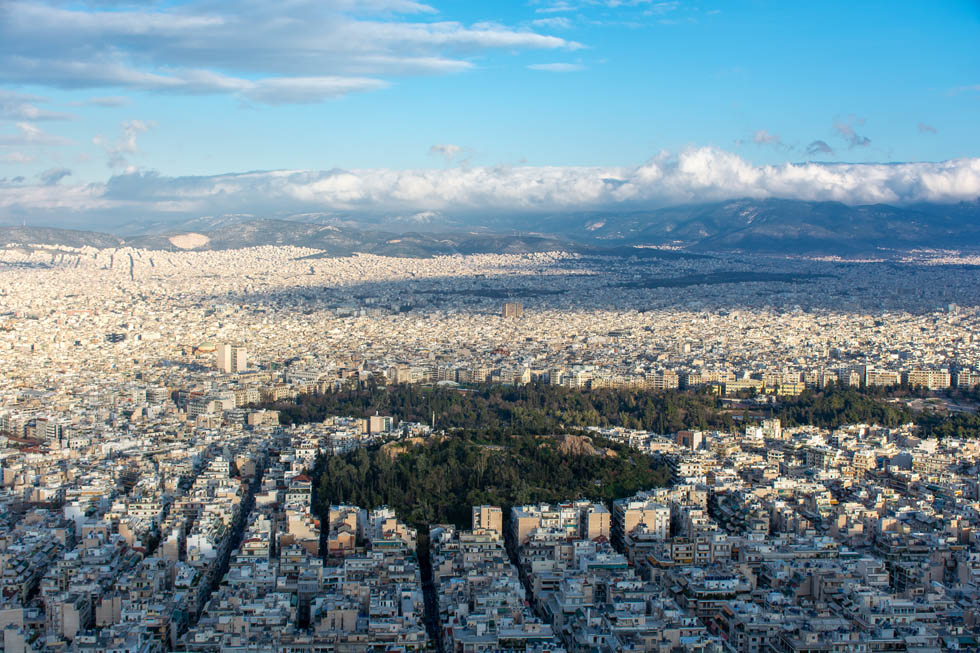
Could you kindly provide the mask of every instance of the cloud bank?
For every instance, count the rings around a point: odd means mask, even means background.
[[[229,94],[250,102],[270,104],[317,102],[347,94],[386,88],[390,76],[453,73],[473,68],[472,59],[489,51],[574,50],[582,46],[573,41],[527,29],[488,23],[467,24],[437,19],[437,11],[425,4],[401,0],[292,0],[283,4],[264,0],[196,0],[178,3],[105,3],[94,0],[73,3],[0,1],[0,83],[38,85],[66,89],[89,88],[116,88],[178,94]],[[55,119],[65,117],[36,107],[36,98],[0,97],[0,114]]]
[[[235,213],[272,217],[304,212],[327,211],[349,213],[407,213],[430,211],[466,213],[636,209],[746,197],[761,198],[774,197],[817,201],[832,200],[850,204],[935,202],[944,204],[980,198],[980,157],[937,162],[886,164],[829,163],[793,163],[758,166],[724,150],[704,146],[676,154],[662,153],[638,167],[456,167],[447,169],[391,170],[266,171],[191,177],[168,177],[149,170],[116,175],[104,183],[80,185],[0,181],[0,220],[32,220],[48,224],[130,220],[166,216],[174,219]]]

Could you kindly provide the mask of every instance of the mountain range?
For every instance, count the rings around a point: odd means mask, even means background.
[[[924,205],[913,207],[899,207],[888,205],[849,206],[838,202],[812,202],[776,199],[753,200],[742,199],[709,204],[670,207],[644,212],[607,214],[601,213],[550,216],[538,222],[539,228],[574,239],[612,244],[668,246],[695,252],[741,252],[809,254],[853,254],[895,249],[980,247],[980,202],[952,205]]]
[[[399,257],[421,257],[452,254],[498,253],[521,253],[558,250],[577,251],[583,245],[551,236],[527,234],[500,234],[487,232],[425,233],[398,233],[371,231],[285,220],[246,220],[227,222],[192,232],[177,230],[163,233],[135,235],[124,237],[107,233],[40,227],[0,227],[0,247],[29,245],[107,248],[129,247],[156,250],[227,250],[266,245],[292,246],[316,249],[326,256],[345,256],[357,252]]]
[[[852,255],[924,248],[980,249],[980,201],[949,205],[927,204],[901,207],[883,204],[850,206],[841,203],[772,199],[741,199],[714,203],[668,207],[647,211],[619,212],[585,212],[525,215],[461,216],[427,215],[425,221],[381,216],[298,215],[283,219],[262,219],[251,216],[222,216],[169,225],[154,223],[141,232],[137,225],[127,225],[124,235],[40,227],[0,227],[0,244],[28,244],[107,248],[126,246],[154,249],[232,249],[261,245],[296,245],[321,250],[326,256],[341,256],[355,252],[414,257],[446,254],[513,253],[561,250],[595,254],[668,255],[667,249],[679,253],[741,252],[746,253]]]

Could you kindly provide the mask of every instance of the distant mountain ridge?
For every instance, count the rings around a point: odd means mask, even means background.
[[[34,245],[107,248],[129,247],[156,250],[225,250],[267,245],[292,246],[316,249],[329,256],[345,256],[357,252],[399,257],[423,257],[452,254],[497,253],[521,253],[547,251],[574,251],[578,245],[569,241],[544,235],[479,233],[452,233],[434,234],[377,232],[283,220],[249,220],[222,225],[214,231],[180,232],[140,235],[124,238],[104,233],[42,227],[0,227],[0,245]]]
[[[90,247],[101,249],[121,246],[122,240],[116,236],[99,232],[57,228],[26,226],[0,226],[0,246],[9,245],[41,245],[71,247],[79,248]]]
[[[743,199],[705,204],[676,206],[646,211],[616,212],[600,211],[526,215],[440,216],[427,226],[399,217],[370,216],[359,224],[353,216],[306,214],[287,219],[259,219],[246,214],[193,219],[167,229],[158,222],[146,225],[144,233],[134,233],[134,224],[126,225],[126,237],[103,233],[41,227],[0,227],[0,243],[88,246],[100,248],[127,246],[149,249],[233,249],[263,245],[293,245],[321,250],[326,256],[342,256],[357,252],[406,257],[423,257],[448,254],[515,253],[561,250],[593,254],[661,256],[649,247],[693,253],[734,252],[769,254],[836,254],[843,255],[923,248],[980,249],[980,200],[952,205],[921,204],[904,208],[884,204],[849,206],[841,203],[772,199]]]
[[[573,238],[629,245],[673,246],[690,251],[737,251],[767,253],[852,253],[873,251],[881,248],[905,250],[926,247],[980,247],[980,203],[974,202],[949,206],[925,205],[904,208],[884,204],[851,206],[836,202],[811,202],[775,199],[753,200],[742,199],[709,204],[669,207],[652,211],[625,213],[593,213],[549,216],[537,222],[541,230]]]

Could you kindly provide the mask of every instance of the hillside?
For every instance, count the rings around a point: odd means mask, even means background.
[[[113,235],[99,232],[28,226],[20,227],[16,226],[0,227],[0,246],[9,245],[40,245],[73,247],[77,248],[86,247],[104,248],[119,247],[123,240]]]
[[[899,207],[884,205],[850,206],[836,202],[811,202],[775,199],[756,200],[742,199],[709,204],[677,206],[648,211],[624,213],[590,213],[548,216],[540,222],[540,229],[575,239],[614,244],[669,246],[700,252],[739,251],[765,253],[800,253],[847,254],[885,249],[911,249],[929,247],[980,247],[980,206],[975,202],[950,206],[930,205]]]
[[[112,248],[124,246],[155,250],[226,250],[267,245],[294,246],[321,250],[323,256],[345,256],[357,252],[400,257],[425,257],[437,255],[487,253],[521,253],[575,249],[579,246],[566,240],[544,235],[472,233],[394,233],[362,230],[284,220],[251,220],[221,224],[215,230],[207,230],[208,223],[198,224],[199,229],[192,232],[177,231],[130,236],[125,239],[104,233],[43,227],[0,227],[0,245],[19,245],[38,244],[50,246]]]
[[[299,246],[321,250],[321,256],[343,256],[358,252],[401,257],[424,257],[449,254],[516,253],[562,250],[590,254],[668,257],[694,253],[739,252],[766,254],[828,254],[849,255],[928,248],[980,249],[980,201],[950,205],[921,204],[907,207],[884,205],[849,206],[838,202],[812,202],[776,199],[741,199],[708,204],[674,206],[645,211],[561,213],[557,214],[456,216],[451,219],[454,231],[423,231],[418,223],[395,224],[367,216],[362,223],[351,217],[340,222],[320,216],[295,216],[291,219],[255,219],[249,216],[226,216],[194,219],[169,228],[155,222],[138,234],[130,224],[125,237],[103,233],[41,227],[0,227],[0,243],[106,247],[127,246],[157,250],[192,249],[226,250],[265,245]],[[450,217],[441,224],[449,227]]]

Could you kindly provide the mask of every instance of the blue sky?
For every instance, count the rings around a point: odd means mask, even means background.
[[[868,201],[959,201],[979,193],[980,2],[665,2],[634,0],[543,0],[496,2],[386,0],[147,2],[4,1],[0,5],[0,217],[10,219],[57,210],[119,211],[122,200],[158,211],[241,211],[263,189],[233,173],[278,170],[317,172],[272,193],[297,201],[283,210],[446,210],[510,196],[507,206],[539,203],[548,209],[569,192],[585,207],[622,201],[664,203],[748,194]],[[936,182],[937,168],[910,168],[871,193],[856,193],[858,170],[874,183],[889,169],[879,166],[832,168],[789,167],[806,161],[865,163],[949,162]],[[375,177],[337,178],[337,171],[428,171],[422,176],[387,175],[393,186],[380,187]],[[224,189],[241,196],[241,202],[201,203]],[[622,183],[647,184],[641,192],[615,194]],[[554,183],[548,197],[518,190]],[[112,194],[124,181],[130,195]],[[204,191],[198,175],[212,179]],[[617,185],[598,188],[609,177]]]

